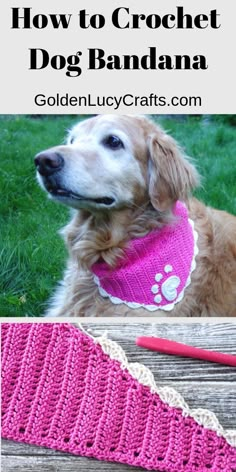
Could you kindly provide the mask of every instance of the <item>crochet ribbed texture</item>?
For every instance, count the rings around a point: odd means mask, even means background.
[[[104,297],[109,297],[114,304],[124,303],[134,309],[142,307],[150,311],[154,311],[160,309],[168,311],[172,310],[176,304],[183,299],[185,289],[191,282],[191,275],[196,266],[195,258],[198,253],[197,242],[197,235],[193,223],[188,217],[188,210],[183,203],[177,202],[173,210],[175,221],[158,229],[152,231],[144,237],[131,239],[124,253],[124,257],[115,268],[111,269],[105,262],[99,261],[92,266],[92,272],[96,275],[94,279],[99,288],[100,294]]]
[[[2,324],[2,434],[4,438],[57,449],[79,455],[90,456],[101,460],[114,461],[142,467],[151,470],[170,472],[232,472],[236,470],[236,448],[229,444],[226,438],[212,430],[202,426],[190,416],[184,414],[182,409],[168,405],[161,397],[139,381],[117,360],[105,353],[101,343],[74,326],[66,324],[25,323],[25,324]]]

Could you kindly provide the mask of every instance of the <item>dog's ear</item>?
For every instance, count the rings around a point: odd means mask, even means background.
[[[199,184],[199,176],[196,169],[183,154],[175,141],[161,130],[156,130],[158,131],[149,136],[148,146],[149,150],[149,194],[152,205],[160,211],[164,211],[170,209],[173,204],[178,200],[186,200],[191,190]]]

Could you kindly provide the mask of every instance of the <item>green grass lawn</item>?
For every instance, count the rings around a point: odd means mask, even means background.
[[[49,201],[36,182],[33,158],[37,152],[62,142],[66,132],[79,118],[70,116],[49,116],[33,118],[24,116],[0,116],[0,183],[1,193],[0,216],[0,316],[39,316],[44,313],[46,304],[57,282],[61,277],[66,257],[65,245],[56,232],[68,221],[68,209]],[[158,120],[182,146],[187,154],[194,157],[197,166],[203,177],[202,187],[195,194],[208,204],[236,214],[236,128],[215,119],[205,120],[192,117],[185,120],[168,119],[163,116]]]

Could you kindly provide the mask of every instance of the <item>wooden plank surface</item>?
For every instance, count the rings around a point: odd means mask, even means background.
[[[204,348],[236,354],[236,322],[218,323],[214,324],[205,322],[188,324],[180,323],[130,324],[117,323],[111,324],[83,323],[84,328],[89,330],[90,334],[98,336],[107,331],[109,337],[119,343],[125,351],[130,362],[141,362],[151,369],[158,385],[168,385],[177,389],[184,397],[191,408],[206,408],[215,412],[224,428],[229,429],[236,429],[236,368],[199,361],[158,354],[135,346],[135,338],[142,335],[162,337]],[[140,471],[144,469],[135,468],[120,464],[106,463],[92,459],[82,458],[52,450],[3,440],[2,445],[2,472],[71,472],[78,471],[85,472],[104,471],[125,472]]]

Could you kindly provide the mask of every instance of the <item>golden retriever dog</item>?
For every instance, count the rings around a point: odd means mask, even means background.
[[[73,216],[63,233],[69,252],[69,258],[63,281],[57,289],[48,312],[47,316],[167,316],[236,316],[236,218],[230,214],[210,208],[191,196],[191,192],[199,183],[198,174],[190,159],[185,156],[175,141],[158,126],[145,117],[132,115],[99,115],[79,123],[69,133],[67,143],[39,153],[35,158],[38,180],[51,199],[73,208]],[[163,267],[158,267],[154,281],[146,272],[146,261],[140,269],[136,269],[135,261],[130,262],[129,254],[142,249],[137,257],[141,260],[144,252],[152,271],[150,256],[156,264],[156,254],[146,249],[152,237],[157,247],[158,257],[163,265],[163,243],[154,239],[170,232],[175,231],[174,243],[166,239],[170,252]],[[196,245],[188,269],[184,269],[185,257],[191,244]],[[178,205],[187,215],[186,228],[181,227],[182,219],[175,211]],[[130,285],[131,294],[122,296],[113,295],[118,282],[118,295]],[[185,282],[174,272],[173,265],[176,261],[180,273],[185,270]],[[143,303],[139,298],[142,291],[144,297],[152,297],[153,303]],[[191,243],[184,239],[190,232],[190,219],[192,223]],[[124,282],[120,269],[126,262]],[[183,282],[182,293],[177,294],[178,287]],[[113,285],[110,294],[108,288],[112,279]]]

